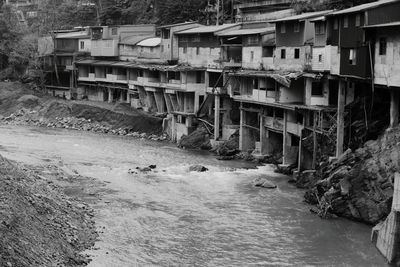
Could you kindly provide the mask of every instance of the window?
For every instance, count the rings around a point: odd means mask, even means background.
[[[200,47],[196,47],[196,55],[199,55],[200,53]]]
[[[274,49],[274,47],[270,46],[266,47],[263,47],[263,55],[261,56],[266,57],[273,57]]]
[[[333,26],[334,30],[338,30],[339,26],[338,23],[339,25],[337,17],[335,20],[334,18],[334,22]]]
[[[383,37],[379,39],[379,55],[386,55],[387,45],[387,39]]]
[[[282,33],[286,33],[286,27],[285,23],[282,23],[280,27],[280,32]]]
[[[295,59],[299,59],[300,57],[300,49],[299,48],[295,48],[294,51],[294,57]]]
[[[250,61],[252,62],[254,59],[254,51],[251,51],[250,56]]]
[[[359,14],[357,14],[355,20],[355,26],[358,27],[361,25],[361,15]]]
[[[259,39],[258,36],[249,36],[247,39],[247,44],[250,45],[257,45],[259,43]]]
[[[299,32],[300,30],[300,26],[299,22],[295,22],[294,25],[294,32]]]
[[[318,62],[320,62],[321,63],[323,59],[323,58],[322,54],[319,54],[318,57]]]
[[[191,40],[193,41],[191,42],[200,42],[200,36],[193,36]]]
[[[185,47],[187,46],[183,47],[183,53],[186,54],[187,52],[187,47]]]
[[[354,49],[350,49],[349,54],[349,64],[352,65],[356,65],[356,50]]]
[[[259,87],[258,82],[258,78],[253,78],[253,87],[254,89],[258,89]]]
[[[348,16],[345,16],[343,19],[343,26],[344,28],[348,28],[349,20],[348,21]]]
[[[170,39],[170,30],[168,29],[164,29],[162,32],[162,38],[165,39]]]
[[[286,50],[285,49],[281,49],[281,59],[285,59],[286,57]]]
[[[84,41],[80,41],[80,48],[82,51],[85,47],[84,46]]]
[[[314,96],[323,96],[323,87],[321,82],[312,82],[312,88],[311,95]]]
[[[323,23],[315,23],[315,33],[318,34],[325,34],[325,24]]]
[[[113,35],[117,35],[118,33],[118,29],[115,27],[111,29],[111,34]]]

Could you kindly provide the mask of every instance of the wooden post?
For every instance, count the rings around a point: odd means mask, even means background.
[[[391,95],[390,114],[390,128],[393,128],[397,126],[399,122],[399,92],[392,89],[391,91]]]
[[[262,110],[260,113],[260,144],[260,154],[263,155],[264,155],[264,148],[263,150],[265,139],[265,135],[264,118],[264,113]]]
[[[220,97],[219,95],[215,95],[215,99],[214,116],[214,140],[218,140],[220,136],[219,137],[220,129]]]
[[[337,130],[336,151],[336,157],[340,157],[343,153],[344,135],[344,118],[345,98],[345,82],[341,80],[339,80],[338,91],[338,103],[337,114],[338,112],[337,119]]]

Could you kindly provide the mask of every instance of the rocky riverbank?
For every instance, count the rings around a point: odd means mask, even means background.
[[[314,204],[318,207],[317,212],[322,216],[329,216],[329,213],[370,224],[375,224],[384,219],[390,212],[393,193],[394,174],[400,170],[400,127],[386,131],[377,141],[369,141],[361,148],[354,151],[348,150],[336,161],[329,164],[325,163],[319,171],[314,173],[310,172],[304,174],[298,177],[297,184],[300,187],[311,188],[305,193],[305,198],[309,203]]]
[[[29,167],[16,164],[0,156],[0,234],[1,238],[0,245],[0,266],[85,266],[90,260],[88,256],[82,255],[83,251],[93,246],[97,237],[93,217],[93,210],[86,204],[77,199],[66,196],[56,182],[57,177]]]

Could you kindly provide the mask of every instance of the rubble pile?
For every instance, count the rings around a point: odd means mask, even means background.
[[[36,126],[54,128],[60,128],[77,130],[82,131],[88,131],[97,133],[110,134],[151,140],[156,141],[165,141],[170,139],[166,133],[158,135],[159,134],[152,134],[136,132],[126,127],[122,128],[113,128],[106,123],[100,123],[89,119],[73,117],[57,117],[53,118],[49,117],[43,117],[35,110],[31,110],[22,108],[16,112],[6,117],[0,117],[0,123],[6,124]]]
[[[32,170],[9,161],[0,156],[0,232],[1,239],[0,246],[0,266],[85,266],[90,260],[88,256],[80,254],[85,250],[93,246],[97,236],[93,218],[94,214],[87,204],[81,203],[63,194],[59,188],[52,180],[36,174]]]
[[[297,180],[297,184],[303,187],[311,186],[305,195],[306,201],[317,205],[319,215],[324,216],[330,213],[371,224],[375,224],[386,217],[390,212],[393,193],[394,173],[400,171],[400,127],[388,131],[376,141],[369,141],[362,147],[354,151],[349,149],[338,159],[330,164],[326,163],[317,172],[313,173],[302,174]]]

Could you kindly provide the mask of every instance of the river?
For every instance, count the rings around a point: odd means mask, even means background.
[[[287,183],[287,177],[273,173],[271,166],[255,167],[249,163],[238,161],[218,161],[208,153],[179,150],[174,145],[122,137],[89,133],[60,129],[52,129],[11,126],[0,126],[0,153],[11,159],[33,165],[48,164],[62,165],[84,176],[92,177],[107,184],[107,190],[99,201],[93,205],[97,227],[100,231],[100,237],[93,250],[87,251],[93,259],[89,266],[283,266],[385,266],[385,261],[370,242],[370,227],[343,219],[323,220],[309,212],[310,207],[303,203],[302,196],[304,192]],[[267,177],[279,187],[275,190],[255,188],[250,184],[256,177]],[[128,170],[137,166],[143,167],[151,164],[157,165],[156,171],[146,174],[129,174]],[[204,173],[188,172],[188,166],[200,163],[211,170]]]

